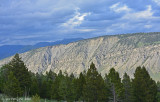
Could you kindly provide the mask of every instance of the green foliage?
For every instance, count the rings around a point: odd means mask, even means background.
[[[96,69],[95,65],[92,63],[90,66],[90,67],[87,72],[86,77],[86,82],[84,86],[84,94],[83,92],[84,96],[84,99],[89,102],[105,101],[107,101],[107,93],[106,89],[107,90],[103,79],[101,75],[100,75]]]
[[[60,82],[63,78],[65,76],[63,75],[61,70],[60,70],[53,83],[51,87],[51,99],[54,99],[59,101],[63,99],[62,98],[59,94],[59,90]]]
[[[4,89],[3,90],[5,94],[11,97],[17,97],[22,95],[22,91],[20,87],[20,83],[19,82],[13,74],[13,72],[9,72],[8,77],[8,78],[4,84]]]
[[[55,72],[54,74],[51,70],[49,73],[47,71],[46,75],[38,74],[36,76],[38,84],[39,91],[38,89],[38,91],[41,98],[44,98],[51,99],[52,85],[56,76],[55,77]]]
[[[158,92],[160,92],[160,82],[158,80],[157,85]]]
[[[58,89],[58,93],[60,96],[60,98],[61,96],[63,100],[66,100],[67,98],[68,87],[67,82],[67,80],[64,76],[60,81]]]
[[[76,99],[79,100],[83,100],[85,98],[83,97],[84,85],[86,84],[85,75],[81,72],[78,79],[77,78],[77,83],[76,81],[74,85],[77,85],[75,86],[76,88],[76,92],[75,93],[77,94]]]
[[[141,42],[138,42],[137,47],[143,47],[145,45]]]
[[[31,84],[31,77],[27,68],[24,63],[21,59],[17,53],[9,64],[10,66],[10,68],[9,69],[13,72],[15,76],[18,80],[20,83],[20,85],[24,92],[26,90],[24,89],[29,89]]]
[[[129,34],[119,35],[118,37],[120,38],[119,43],[123,45],[125,44],[126,45],[134,47],[141,47],[151,45],[159,44],[160,42],[160,34],[156,32],[152,32],[154,33],[143,33],[139,34],[141,33]]]
[[[70,102],[74,101],[75,98],[73,97],[75,96],[73,86],[74,88],[74,83],[73,82],[74,76],[70,75],[72,76],[68,76],[67,72],[66,75],[61,77],[60,83],[59,84],[58,93],[59,95],[62,99],[63,100]]]
[[[158,80],[157,85],[157,90],[158,88],[157,97],[157,102],[160,102],[160,82]]]
[[[3,92],[4,84],[8,79],[8,77],[9,71],[7,69],[9,68],[6,68],[10,66],[6,64],[7,65],[2,66],[0,69],[0,93],[2,93]]]
[[[157,102],[160,102],[160,92],[157,92]]]
[[[43,98],[49,98],[48,94],[49,90],[48,91],[49,86],[48,88],[48,83],[46,79],[42,79],[41,86],[39,87],[40,89],[40,96]]]
[[[114,70],[116,69],[112,68],[111,68],[109,72],[108,76],[105,77],[107,77],[109,81],[108,81],[110,84],[110,90],[112,94],[111,95],[111,99],[114,101],[122,101],[123,99],[124,90],[123,89],[123,84],[121,82],[121,78],[119,77],[119,73]]]
[[[14,83],[19,83],[18,85],[20,86],[22,93],[23,94],[19,94],[20,96],[24,95],[26,96],[29,91],[31,84],[31,77],[27,68],[24,64],[24,63],[21,59],[17,53],[12,60],[7,64],[2,67],[1,74],[2,72],[1,76],[3,80],[2,79],[3,84],[6,80],[7,82],[7,77],[10,72],[12,72],[13,75],[15,79],[13,80],[17,82]]]
[[[31,81],[32,81],[31,89],[31,93],[30,91],[31,95],[33,95],[39,94],[39,85],[38,80],[36,76],[37,75],[32,75]]]
[[[124,93],[123,98],[123,102],[134,102],[133,89],[132,84],[130,78],[127,74],[126,72],[123,77],[122,83],[123,85]]]
[[[111,101],[118,102],[160,102],[160,82],[155,83],[155,81],[150,78],[150,76],[145,68],[138,67],[135,72],[133,81],[125,72],[122,82],[118,72],[116,72],[114,68],[111,68],[107,76],[107,73],[105,77],[106,78],[102,78],[101,74],[99,74],[94,64],[92,63],[87,71],[79,74],[76,78],[72,72],[69,76],[67,72],[62,73],[61,69],[58,74],[55,73],[51,71],[47,72],[45,75],[41,74],[35,74],[28,71],[26,66],[25,66],[23,61],[20,59],[18,54],[16,54],[12,61],[5,65],[0,69],[0,93],[2,93],[10,97],[20,97],[29,95],[32,96],[32,102],[40,102],[40,97],[43,99],[57,101],[63,101],[72,102],[76,101],[95,102],[113,102]]]
[[[40,98],[37,94],[33,96],[31,100],[31,102],[40,102]]]
[[[146,70],[145,67],[141,68],[142,67],[137,67],[137,68],[134,75],[135,78],[133,80],[133,87],[135,99],[135,102],[154,102],[156,101],[157,87],[155,81],[151,79],[149,74]]]

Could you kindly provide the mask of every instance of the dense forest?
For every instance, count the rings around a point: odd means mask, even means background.
[[[155,82],[150,76],[145,67],[137,67],[134,74],[134,78],[132,80],[126,72],[121,79],[119,73],[113,68],[111,68],[109,72],[104,77],[99,73],[98,72],[94,64],[95,63],[91,63],[90,67],[87,71],[81,72],[79,76],[74,76],[74,74],[70,74],[70,76],[67,72],[63,72],[60,70],[58,74],[55,73],[51,71],[47,72],[45,75],[41,74],[35,74],[29,71],[28,70],[24,63],[21,59],[17,53],[12,60],[9,63],[4,65],[0,70],[0,93],[9,97],[35,97],[43,99],[72,102],[74,101],[97,102],[160,102],[160,82]],[[37,102],[39,101],[35,101],[33,102]]]

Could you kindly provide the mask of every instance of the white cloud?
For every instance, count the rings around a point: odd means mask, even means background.
[[[160,6],[160,0],[153,0],[156,4]]]
[[[151,25],[147,24],[149,25],[144,25],[144,28],[148,28],[146,29],[152,28],[152,25]]]
[[[122,18],[127,19],[148,19],[153,18],[154,11],[153,13],[151,5],[148,5],[146,10],[133,13],[131,12],[127,14]]]
[[[149,31],[159,31],[159,27],[160,17],[160,9],[159,11],[160,0],[141,0],[137,2],[131,2],[134,0],[124,0],[120,1],[108,0],[101,0],[97,3],[96,0],[9,0],[11,1],[5,0],[1,0],[0,7],[0,40],[7,39],[9,35],[11,39],[1,43],[6,43],[14,40],[25,39],[26,43],[30,43],[30,41],[34,39],[38,39],[38,41],[43,40],[51,40],[62,39],[65,37],[70,37],[74,36],[81,37],[86,37],[91,36],[96,34],[103,35],[107,32],[111,34],[119,33]],[[21,44],[25,41],[21,40]],[[138,5],[139,2],[143,5]],[[17,38],[13,38],[14,35]],[[81,34],[84,33],[85,35]]]
[[[110,9],[114,11],[115,12],[119,13],[122,12],[128,12],[132,9],[128,8],[128,6],[124,4],[125,5],[121,5],[119,1],[118,3],[114,4],[111,6],[110,5]]]
[[[115,30],[120,30],[127,29],[129,27],[128,23],[114,23],[116,24],[112,24],[109,28],[108,26],[105,31],[107,32],[105,33],[112,33],[117,31]]]
[[[96,29],[75,29],[78,31],[83,32],[87,32],[96,31]]]
[[[73,28],[80,25],[81,23],[82,25],[83,20],[84,22],[85,17],[91,14],[90,12],[88,13],[81,13],[80,14],[79,9],[80,8],[76,9],[76,12],[73,18],[71,18],[66,22],[62,24],[62,26],[67,27]]]
[[[115,4],[114,3],[111,7],[110,5],[110,9],[114,9],[118,7],[120,4],[120,2],[119,2]]]

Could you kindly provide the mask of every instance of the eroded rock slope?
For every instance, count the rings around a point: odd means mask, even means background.
[[[30,70],[34,73],[39,72],[45,73],[47,71],[52,70],[58,73],[59,70],[66,71],[69,73],[73,73],[78,74],[84,70],[88,69],[91,62],[94,62],[99,72],[103,75],[108,72],[110,68],[114,67],[117,71],[119,71],[121,76],[124,72],[126,72],[132,77],[136,67],[139,66],[145,66],[151,75],[155,80],[160,80],[160,35],[159,31],[154,33],[143,33],[119,35],[107,36],[99,37],[91,39],[84,40],[77,42],[71,43],[66,45],[52,46],[45,47],[37,49],[21,54],[20,55],[28,68]],[[10,61],[11,58],[7,58],[5,59],[0,61],[1,66],[9,61]]]

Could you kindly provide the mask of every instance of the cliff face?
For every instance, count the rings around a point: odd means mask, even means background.
[[[114,67],[116,70],[120,72],[120,75],[123,75],[124,72],[126,72],[132,77],[135,70],[137,66],[145,66],[151,75],[155,80],[160,80],[160,33],[142,33],[138,34],[130,34],[122,35],[106,36],[90,39],[84,40],[77,42],[71,43],[66,45],[52,46],[45,47],[34,50],[24,53],[20,55],[28,68],[30,70],[33,72],[40,72],[44,73],[47,71],[52,70],[56,72],[58,74],[59,70],[66,71],[69,73],[73,73],[78,74],[84,70],[88,69],[91,62],[94,62],[99,72],[103,75],[108,72],[110,68]],[[0,65],[2,65],[8,62],[12,58],[8,58],[0,61]]]

